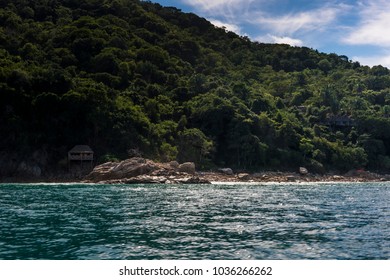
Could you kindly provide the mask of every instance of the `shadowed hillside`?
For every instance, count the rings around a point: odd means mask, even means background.
[[[252,42],[248,39],[214,26],[206,20],[193,14],[186,14],[173,7],[166,8],[156,4],[134,0],[24,0],[0,1],[0,153],[1,176],[12,176],[21,161],[34,162],[45,172],[65,168],[67,151],[77,144],[88,144],[93,148],[99,162],[139,155],[162,161],[194,161],[199,168],[228,167],[251,170],[264,169],[295,169],[302,165],[314,172],[324,172],[332,169],[344,171],[354,168],[388,171],[390,166],[390,71],[380,65],[370,68],[351,61],[344,55],[326,54],[307,48]]]

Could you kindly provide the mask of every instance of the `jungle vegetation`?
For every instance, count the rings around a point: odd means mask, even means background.
[[[0,153],[14,153],[20,158],[32,159],[35,151],[45,151],[51,166],[60,167],[69,148],[77,144],[88,144],[93,148],[100,162],[125,158],[138,154],[160,161],[194,161],[199,168],[207,169],[226,166],[246,170],[287,170],[305,166],[311,171],[320,173],[330,170],[347,171],[354,168],[388,171],[390,166],[390,71],[383,66],[367,67],[340,54],[327,54],[305,47],[293,47],[288,45],[259,43],[213,25],[205,19],[172,7],[136,0],[0,0]]]

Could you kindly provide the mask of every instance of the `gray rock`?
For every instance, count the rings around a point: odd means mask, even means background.
[[[232,175],[234,174],[232,169],[230,168],[221,168],[219,169],[218,170],[218,171],[224,174],[228,175]]]
[[[287,176],[286,177],[287,181],[291,182],[295,182],[296,181],[296,177],[291,175]]]
[[[187,177],[183,177],[167,178],[163,176],[140,175],[135,177],[124,180],[123,179],[123,183],[128,184],[160,184],[164,183],[165,184],[211,184],[208,180],[200,178],[195,176]]]
[[[186,184],[211,184],[211,182],[203,178],[198,178],[200,177],[193,176],[193,177],[185,179],[186,180],[181,181],[181,183]]]
[[[145,175],[141,175],[131,178],[127,179],[123,181],[126,184],[158,184],[165,183],[167,180],[168,179],[162,176],[153,176]]]
[[[177,171],[186,173],[191,174],[195,174],[196,170],[195,168],[195,164],[192,162],[185,162],[187,163],[180,164]]]
[[[129,178],[147,174],[159,169],[161,167],[152,161],[141,158],[131,158],[125,161],[117,162],[109,162],[95,167],[90,174],[87,175],[85,179],[96,182],[96,181],[113,180],[118,179]]]
[[[247,173],[241,173],[237,175],[237,178],[240,180],[248,180],[250,179],[250,175]]]
[[[307,169],[304,167],[300,167],[299,169],[299,173],[302,175],[307,175],[309,173]]]
[[[188,176],[195,174],[195,164],[192,162],[187,162],[180,165],[178,163],[178,168],[173,168],[177,164],[173,162],[167,163],[158,163],[142,158],[131,158],[121,162],[108,162],[95,167],[91,173],[85,177],[85,181],[90,182],[124,183],[129,184],[141,183],[145,184],[154,183],[184,183],[188,184],[193,183],[210,183],[206,180],[195,176]]]
[[[169,161],[169,166],[175,169],[179,168],[179,163],[176,161],[171,161],[170,163]]]

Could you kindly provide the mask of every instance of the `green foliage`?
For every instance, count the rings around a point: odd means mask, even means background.
[[[76,144],[90,144],[102,161],[128,157],[128,150],[139,150],[143,155],[160,160],[193,161],[204,168],[214,165],[226,165],[243,169],[270,168],[295,168],[304,163],[316,173],[331,169],[347,170],[351,168],[364,167],[388,171],[390,167],[390,71],[383,66],[365,67],[341,55],[320,53],[311,49],[253,42],[248,39],[214,26],[206,20],[171,7],[167,8],[147,1],[129,0],[114,1],[92,0],[32,1],[28,0],[0,1],[0,136],[0,151],[14,152],[22,157],[44,146],[50,151],[62,151]],[[52,162],[58,162],[65,156],[59,152],[50,153]]]
[[[179,134],[179,142],[178,159],[183,162],[190,161],[194,162],[201,167],[207,165],[213,146],[213,142],[206,137],[203,132],[196,128],[186,129]]]
[[[110,154],[106,154],[102,156],[98,159],[99,164],[100,163],[113,162],[117,162],[120,160],[114,155]]]

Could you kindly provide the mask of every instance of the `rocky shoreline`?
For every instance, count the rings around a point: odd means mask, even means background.
[[[201,177],[211,182],[230,183],[228,182],[237,183],[285,183],[324,182],[385,182],[390,181],[390,175],[382,175],[370,172],[366,172],[363,174],[349,175],[351,174],[339,175],[329,174],[323,175],[311,174],[303,175],[297,172],[273,172],[268,171],[264,172],[251,174],[245,173],[241,173],[233,175],[225,175],[213,172],[206,172],[201,174]]]
[[[108,162],[95,167],[90,174],[88,174],[82,182],[89,183],[118,184],[149,184],[154,183],[177,184],[209,184],[210,182],[206,178],[202,178],[196,171],[194,163],[188,162],[181,164],[174,161],[167,163],[157,163],[151,160],[135,157],[124,161],[118,162]]]
[[[390,181],[390,175],[383,175],[361,170],[353,170],[343,175],[337,175],[333,174],[321,175],[312,174],[304,168],[299,168],[297,172],[270,172],[248,173],[235,173],[229,168],[225,168],[210,172],[197,172],[195,168],[195,164],[191,162],[180,164],[176,162],[164,163],[157,163],[153,161],[142,158],[133,158],[117,163],[111,162],[96,166],[92,172],[86,176],[83,182],[88,183],[119,184],[148,184],[152,183],[169,184],[209,184],[215,182],[228,183],[243,183],[288,182],[361,182]]]
[[[303,167],[299,168],[296,172],[276,172],[268,171],[252,173],[240,172],[234,172],[229,168],[224,168],[213,171],[206,172],[196,171],[195,163],[189,162],[181,164],[174,161],[167,163],[160,163],[150,160],[138,157],[134,157],[120,162],[109,162],[96,166],[88,175],[81,177],[74,177],[64,174],[61,176],[56,176],[35,178],[7,178],[0,181],[8,183],[37,183],[41,182],[52,183],[85,183],[108,184],[200,184],[223,183],[293,183],[316,182],[385,182],[390,181],[390,175],[384,175],[362,170],[352,170],[345,174],[330,174],[320,175],[311,173]]]

